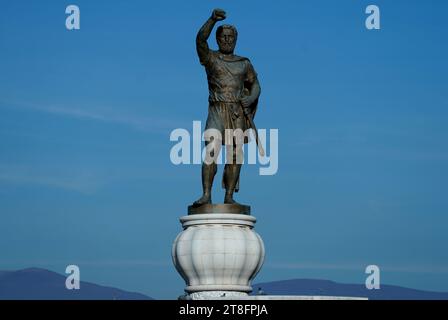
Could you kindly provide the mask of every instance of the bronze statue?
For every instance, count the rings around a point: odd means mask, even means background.
[[[253,122],[260,93],[260,87],[256,73],[249,59],[233,54],[237,39],[237,31],[235,27],[230,25],[222,25],[216,29],[216,37],[219,50],[215,51],[209,49],[207,41],[216,23],[226,18],[226,12],[220,9],[215,9],[210,17],[197,33],[196,46],[200,62],[205,68],[208,80],[209,94],[209,109],[205,129],[216,129],[220,132],[222,137],[226,135],[225,129],[241,129],[243,132],[250,128],[255,129]],[[239,186],[239,178],[241,167],[242,143],[236,143],[232,137],[232,144],[226,146],[232,148],[232,159],[227,159],[224,170],[222,184],[226,191],[224,200],[225,204],[238,204],[233,198],[234,192],[238,192]],[[202,181],[203,193],[202,197],[193,203],[194,208],[206,204],[211,204],[211,191],[214,177],[217,171],[216,161],[208,161],[202,164]],[[212,155],[215,160],[225,142],[225,138],[220,141],[216,139],[206,142],[206,146],[213,149]],[[245,137],[243,143],[249,142]]]

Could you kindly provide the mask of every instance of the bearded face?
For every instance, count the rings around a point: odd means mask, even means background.
[[[235,48],[236,44],[236,36],[235,32],[231,29],[230,28],[226,28],[221,31],[219,35],[217,35],[217,41],[219,49],[220,52],[224,54],[232,54]]]

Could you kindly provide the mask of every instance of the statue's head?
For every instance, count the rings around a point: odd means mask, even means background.
[[[216,35],[216,37],[219,49],[220,52],[224,54],[232,54],[235,48],[238,34],[237,30],[234,26],[230,25],[222,25],[217,28]]]

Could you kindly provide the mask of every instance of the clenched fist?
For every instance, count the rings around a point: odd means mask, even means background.
[[[224,10],[220,9],[214,9],[211,17],[213,20],[218,21],[224,20],[226,17],[226,12]]]

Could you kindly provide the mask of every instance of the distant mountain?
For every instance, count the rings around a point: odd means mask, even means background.
[[[151,297],[138,293],[124,291],[116,288],[102,286],[87,282],[81,281],[80,290],[69,290],[65,288],[66,275],[62,275],[48,270],[37,268],[31,268],[17,271],[0,271],[0,300],[154,300]],[[367,290],[364,284],[344,284],[326,280],[300,279],[253,284],[255,295],[260,287],[266,295],[307,295],[330,296],[366,297],[371,300],[448,300],[448,292],[435,292],[419,290],[390,285],[382,285],[380,290]]]
[[[448,300],[448,292],[435,292],[418,290],[402,287],[390,285],[381,285],[379,289],[368,290],[364,284],[344,284],[326,280],[300,279],[288,280],[255,284],[253,286],[255,295],[260,287],[266,295],[307,295],[332,296],[366,297],[371,300]]]
[[[31,268],[27,269],[14,271],[0,271],[0,300],[152,300],[152,298],[139,293],[129,292],[114,288],[102,286],[87,282],[80,281],[80,290],[68,290],[65,286],[66,276],[48,270],[36,268]]]

